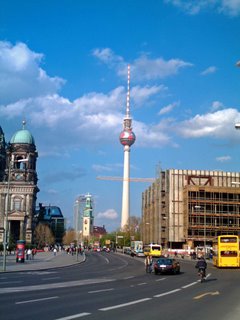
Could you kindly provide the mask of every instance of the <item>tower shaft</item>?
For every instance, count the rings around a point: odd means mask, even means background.
[[[129,216],[130,200],[129,193],[130,195],[129,188],[130,168],[130,146],[126,145],[125,147],[124,145],[124,163],[123,182],[122,201],[122,206],[121,225],[121,229],[123,229],[125,225],[127,225],[129,221]]]

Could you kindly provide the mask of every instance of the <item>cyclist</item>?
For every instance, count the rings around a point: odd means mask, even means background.
[[[199,260],[198,260],[196,265],[195,268],[197,268],[200,275],[201,270],[203,270],[203,275],[205,279],[206,275],[206,272],[207,264],[203,256],[201,256]]]

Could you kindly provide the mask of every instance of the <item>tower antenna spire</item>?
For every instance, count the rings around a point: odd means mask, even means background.
[[[130,65],[128,65],[127,74],[127,88],[126,105],[126,113],[125,117],[123,121],[123,129],[126,130],[132,130],[132,120],[130,114]]]
[[[126,107],[126,118],[130,118],[130,66],[128,63],[127,74],[127,96],[126,100],[127,98]]]

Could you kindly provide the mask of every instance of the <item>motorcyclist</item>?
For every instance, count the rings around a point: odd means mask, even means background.
[[[199,261],[198,259],[196,266],[195,267],[196,269],[197,267],[199,274],[202,269],[204,273],[203,274],[205,278],[206,276],[206,274],[207,262],[206,262],[204,257],[202,257],[204,256],[200,257]]]

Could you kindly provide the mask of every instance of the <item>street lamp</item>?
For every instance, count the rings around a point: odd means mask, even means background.
[[[10,160],[8,166],[8,176],[7,187],[6,204],[5,211],[4,230],[3,249],[3,272],[7,271],[6,270],[6,265],[7,249],[8,231],[8,218],[9,202],[10,184],[10,180],[11,170],[14,162],[28,162],[28,158],[24,159],[21,159],[13,161],[14,160]]]
[[[204,206],[205,207],[197,205],[193,208],[200,209],[204,209],[204,256],[206,256],[206,207]]]

